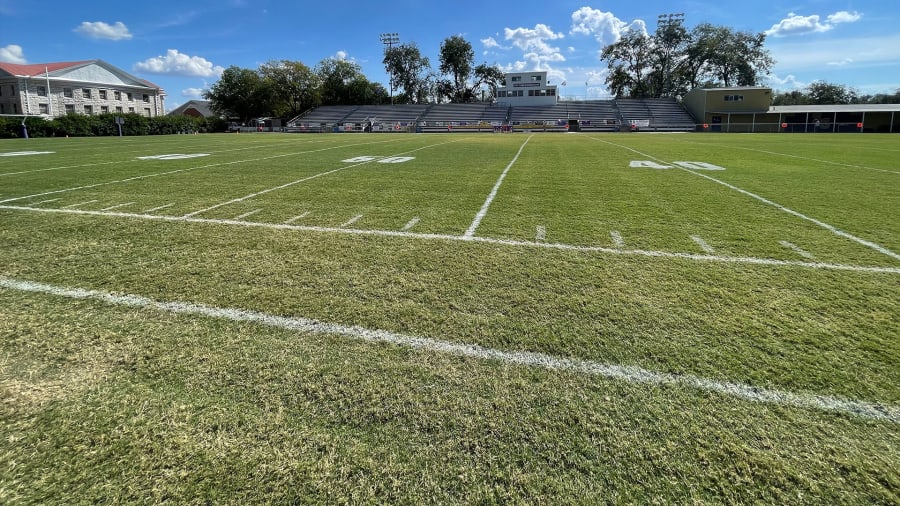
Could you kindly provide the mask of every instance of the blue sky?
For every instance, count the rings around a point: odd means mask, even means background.
[[[777,61],[767,84],[782,92],[820,80],[851,86],[863,93],[891,93],[900,88],[900,6],[895,0],[755,0],[751,3],[714,0],[656,1],[521,0],[517,1],[346,0],[333,2],[249,0],[190,1],[159,0],[144,4],[99,0],[81,2],[0,0],[0,61],[23,63],[101,59],[163,87],[168,94],[166,106],[169,110],[195,97],[217,80],[222,70],[231,65],[254,69],[269,60],[299,60],[311,67],[327,57],[345,58],[357,62],[369,79],[387,84],[379,33],[398,32],[401,42],[415,42],[436,69],[440,42],[457,33],[474,45],[477,63],[497,64],[506,70],[549,70],[552,83],[567,83],[560,93],[570,97],[606,98],[604,63],[599,60],[599,50],[628,28],[655,30],[658,14],[683,13],[687,27],[705,22],[768,34],[766,46]]]

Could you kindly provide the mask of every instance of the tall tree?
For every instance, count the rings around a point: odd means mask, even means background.
[[[440,65],[439,69],[442,74],[449,76],[446,86],[448,98],[451,102],[460,103],[469,102],[471,91],[467,85],[470,77],[473,73],[474,51],[471,44],[459,35],[453,35],[442,42],[440,48]]]
[[[611,93],[618,97],[647,97],[650,90],[648,78],[653,72],[652,43],[651,38],[646,34],[637,30],[627,30],[616,43],[604,47],[601,53],[601,59],[607,61],[609,70],[606,82]]]
[[[284,118],[292,118],[317,104],[319,100],[319,83],[318,76],[308,66],[298,61],[281,60],[268,62],[260,66],[259,73],[272,89],[273,105],[273,115]]]
[[[358,81],[367,81],[359,65],[351,61],[334,58],[325,58],[314,69],[321,87],[319,89],[322,105],[344,105],[357,102],[362,103],[359,92],[354,99],[353,88],[359,88]]]
[[[256,117],[266,116],[270,114],[272,102],[271,97],[271,88],[262,78],[259,73],[253,70],[231,66],[225,70],[219,80],[203,93],[203,97],[210,102],[211,109],[218,114],[245,122]]]
[[[427,75],[430,65],[428,58],[421,55],[416,43],[408,43],[391,47],[386,50],[383,62],[386,70],[390,76],[392,86],[395,91],[403,90],[396,100],[401,103],[421,103],[426,101],[428,92],[426,84]]]

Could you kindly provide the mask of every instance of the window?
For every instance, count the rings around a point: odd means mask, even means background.
[[[144,103],[150,103],[150,96],[147,94],[143,94],[142,98]]]
[[[72,88],[63,88],[63,96],[66,98],[73,98],[73,92]]]
[[[10,95],[15,95],[16,93],[15,85],[10,85]]]
[[[17,114],[18,112],[18,108],[16,103],[13,103],[13,114]]]
[[[114,99],[117,100],[121,100],[121,92],[119,91],[114,91]]]
[[[135,108],[133,107],[129,107],[129,113],[135,113]]]
[[[39,113],[42,114],[49,114],[49,104],[45,103],[40,103],[39,106]]]
[[[91,90],[89,89],[86,88],[82,89],[82,97],[86,99],[90,99],[91,97]]]
[[[46,97],[47,95],[47,88],[44,86],[38,86],[36,92],[38,96],[42,96]]]
[[[151,116],[150,112],[150,108],[144,108],[144,116],[149,117]]]
[[[92,115],[93,113],[93,109],[92,105],[84,105],[83,112],[84,110],[84,114],[88,115]]]
[[[105,105],[102,105],[100,109],[101,114],[108,114],[109,112],[109,107]]]
[[[512,82],[517,82],[521,81],[521,76],[514,76],[510,78]]]
[[[99,98],[103,100],[106,100],[107,98],[107,90],[102,89],[100,90],[99,91]]]
[[[117,114],[118,113],[122,113],[123,111],[123,110],[122,106],[116,106],[115,110]]]
[[[0,114],[3,114],[4,112],[4,104],[0,103]]]
[[[133,101],[133,94],[129,92],[128,94],[127,92],[127,97],[128,101]]]
[[[68,114],[74,114],[75,112],[74,104],[65,104],[65,113]]]
[[[724,101],[743,101],[743,95],[728,95],[724,96]]]
[[[2,86],[0,86],[0,96],[2,96],[3,95]]]
[[[534,75],[530,76],[532,81],[540,82],[541,80],[541,75]]]

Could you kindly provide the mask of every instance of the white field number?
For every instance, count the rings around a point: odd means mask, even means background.
[[[635,168],[664,169],[669,169],[677,167],[692,170],[701,170],[720,171],[725,170],[725,168],[705,162],[689,161],[677,161],[672,163],[675,165],[666,165],[648,160],[636,160],[630,162],[630,167]]]
[[[343,160],[344,163],[360,163],[376,161],[379,163],[401,163],[413,160],[416,158],[414,157],[409,157],[397,156],[391,157],[369,156],[360,156]]]
[[[138,157],[138,159],[145,160],[170,160],[187,159],[200,157],[209,156],[209,154],[201,153],[195,154],[169,154]]]

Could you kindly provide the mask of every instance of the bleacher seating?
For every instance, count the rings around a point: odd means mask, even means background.
[[[667,99],[625,99],[585,101],[581,102],[565,101],[547,106],[511,106],[501,103],[446,104],[421,105],[413,104],[348,106],[325,106],[314,109],[288,122],[287,131],[313,132],[322,131],[363,131],[372,125],[374,131],[409,131],[426,132],[449,131],[492,131],[500,126],[508,126],[515,130],[567,131],[576,120],[579,131],[615,131],[621,129],[630,129],[634,121],[640,124],[639,130],[660,131],[691,131],[695,129],[695,121],[676,100]]]

